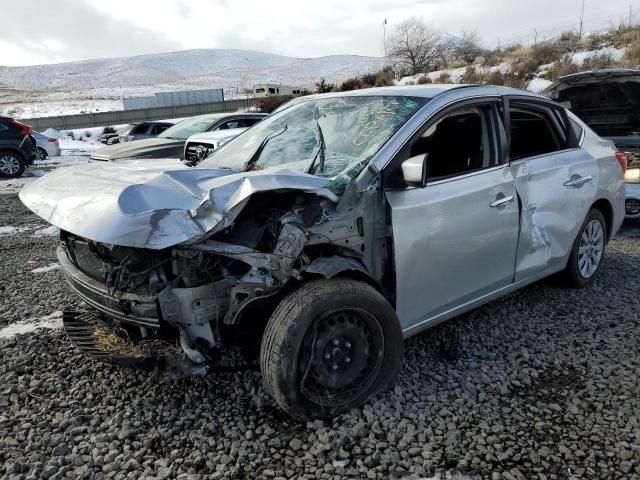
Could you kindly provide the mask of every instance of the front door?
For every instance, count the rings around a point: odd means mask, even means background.
[[[405,333],[420,328],[453,310],[512,283],[518,233],[519,213],[514,179],[510,168],[502,162],[497,131],[498,120],[494,104],[489,103],[455,108],[430,122],[414,140],[406,155],[411,157],[428,153],[426,186],[399,188],[386,192],[392,218],[396,283],[396,309]]]

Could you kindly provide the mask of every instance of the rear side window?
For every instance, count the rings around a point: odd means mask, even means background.
[[[131,131],[132,136],[134,134],[145,134],[147,131],[149,127],[150,126],[146,124],[142,124],[137,126]]]
[[[572,128],[577,143],[579,144],[582,138],[583,132],[584,131],[582,127],[579,123],[572,119],[570,119],[571,128]]]
[[[547,115],[537,110],[529,110],[518,107],[510,110],[511,126],[511,159],[515,160],[523,158],[546,154],[561,150],[562,146],[554,127]]]

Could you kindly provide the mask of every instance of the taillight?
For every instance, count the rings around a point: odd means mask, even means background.
[[[624,173],[625,172],[627,171],[627,155],[626,153],[621,151],[617,151],[615,155]]]
[[[57,143],[60,141],[56,138],[50,138],[49,137],[48,142]]]
[[[13,125],[18,126],[21,130],[21,134],[24,135],[31,135],[32,129],[32,127],[30,126],[15,120],[12,120]]]

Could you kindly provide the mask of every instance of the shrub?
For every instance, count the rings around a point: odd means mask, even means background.
[[[486,75],[473,66],[468,66],[460,79],[460,83],[465,84],[478,84],[486,82]]]
[[[92,134],[93,133],[89,130],[86,130],[84,136],[87,138],[91,138]]]
[[[534,77],[537,72],[539,64],[535,60],[533,57],[526,57],[518,61],[512,63],[509,68],[511,75],[525,80],[530,80]]]
[[[346,80],[342,82],[338,88],[338,91],[348,91],[355,90],[363,88],[363,83],[361,79],[357,77],[353,77]]]
[[[260,109],[261,112],[268,113],[272,112],[281,105],[293,98],[293,96],[273,96],[261,98],[256,101],[256,107]]]
[[[418,85],[429,84],[433,83],[429,76],[423,74],[417,79],[417,83]]]
[[[549,41],[534,46],[531,50],[531,60],[538,66],[551,63],[559,60],[563,53],[558,42]]]
[[[447,84],[452,83],[450,74],[447,72],[442,72],[439,76],[436,81],[436,83],[445,84]]]
[[[491,72],[487,75],[485,79],[485,83],[492,85],[496,85],[501,86],[505,85],[506,75],[501,72],[502,71],[496,70]]]
[[[573,62],[571,55],[564,55],[561,59],[553,63],[547,72],[542,76],[545,78],[552,81],[556,81],[560,77],[571,74],[576,73],[580,71],[580,67]]]
[[[395,73],[392,67],[388,66],[380,70],[376,75],[374,86],[378,87],[383,86],[390,86],[394,84],[395,77]]]
[[[116,133],[116,129],[114,127],[110,126],[106,126],[105,128],[104,126],[102,133],[105,134]]]
[[[590,57],[585,60],[580,68],[582,71],[603,69],[608,68],[614,65],[613,59],[611,55],[607,53],[603,53],[601,54],[597,54]]]
[[[75,136],[73,131],[68,131],[67,134],[67,136],[73,140],[75,140]]]
[[[632,68],[640,68],[640,37],[633,42],[629,46],[625,52],[624,59],[627,65]]]

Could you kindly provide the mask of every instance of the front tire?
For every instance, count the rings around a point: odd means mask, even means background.
[[[16,178],[23,174],[26,167],[25,160],[18,154],[11,151],[0,151],[0,178]]]
[[[285,297],[276,308],[267,324],[261,345],[260,364],[265,388],[284,411],[298,419],[330,418],[360,406],[395,382],[399,374],[403,355],[403,338],[396,312],[382,295],[368,284],[352,279],[336,279],[310,281]]]
[[[567,286],[575,288],[582,288],[590,284],[595,277],[601,265],[604,258],[607,232],[607,225],[604,217],[601,211],[594,208],[589,211],[585,220],[574,242],[567,266],[563,272],[563,276]]]

